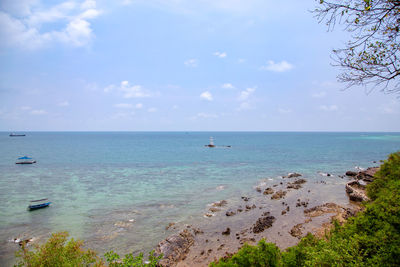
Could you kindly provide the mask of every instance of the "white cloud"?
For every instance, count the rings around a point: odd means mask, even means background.
[[[151,97],[152,95],[151,93],[143,89],[143,87],[139,85],[131,85],[130,86],[129,81],[122,81],[119,86],[114,85],[110,85],[105,88],[104,87],[104,92],[107,93],[114,91],[118,92],[122,94],[123,98],[129,99],[130,98],[140,98]]]
[[[208,101],[213,101],[213,97],[211,93],[208,91],[204,91],[206,92],[201,93],[200,98],[201,98]]]
[[[278,63],[273,62],[275,61],[269,60],[271,61],[268,61],[267,65],[261,67],[260,69],[263,70],[271,71],[276,72],[285,72],[290,70],[294,68],[294,66],[286,61],[285,60]]]
[[[256,88],[247,88],[246,90],[242,91],[241,92],[238,98],[238,100],[243,101],[247,100],[251,95],[255,92]]]
[[[33,115],[44,115],[48,113],[44,110],[32,110],[30,113]]]
[[[219,57],[219,58],[223,58],[227,57],[227,56],[226,52],[220,52],[218,51],[216,52],[212,55]]]
[[[234,89],[235,87],[230,83],[226,83],[221,86],[221,87],[225,89]]]
[[[288,114],[292,112],[292,110],[290,109],[283,108],[279,108],[278,111],[279,113],[284,114]]]
[[[198,62],[197,59],[189,59],[185,61],[184,64],[188,67],[196,67],[198,66]]]
[[[24,111],[31,110],[31,107],[29,106],[22,106],[20,109]]]
[[[319,109],[325,111],[336,111],[338,110],[338,106],[336,105],[323,105],[319,106]]]
[[[66,107],[70,105],[71,104],[67,101],[63,101],[63,102],[58,103],[58,106],[62,107]]]
[[[135,106],[136,109],[142,109],[143,108],[143,104],[141,103],[137,103]]]
[[[311,95],[313,98],[323,98],[327,95],[326,92],[322,91],[323,92],[318,92]]]
[[[115,104],[114,107],[124,109],[129,109],[133,108],[133,105],[128,103],[118,103],[120,104]]]
[[[100,10],[96,9],[96,2],[92,0],[83,1],[79,6],[76,2],[70,1],[66,1],[59,4],[47,8],[43,8],[39,1],[27,1],[24,6],[24,11],[19,12],[12,8],[5,11],[0,11],[0,39],[3,40],[3,45],[28,49],[35,49],[42,48],[56,42],[79,47],[89,45],[94,36],[89,20],[96,18],[101,14]],[[42,30],[50,23],[53,25],[61,25],[53,30]]]
[[[154,107],[152,107],[147,110],[147,111],[151,113],[156,112],[157,112],[158,109]]]

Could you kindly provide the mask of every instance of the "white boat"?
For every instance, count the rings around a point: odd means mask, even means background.
[[[211,147],[209,148],[214,147],[215,147],[213,137],[210,137],[210,140],[208,145],[204,145],[207,147]]]

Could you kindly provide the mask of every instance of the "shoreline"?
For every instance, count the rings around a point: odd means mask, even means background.
[[[343,223],[362,209],[361,205],[352,198],[352,193],[348,189],[349,184],[355,181],[362,180],[367,176],[376,173],[377,167],[357,172],[348,172],[344,175],[334,176],[329,174],[319,173],[324,178],[319,181],[310,182],[300,174],[290,172],[287,176],[282,177],[280,183],[275,181],[272,185],[267,183],[262,183],[254,188],[257,193],[254,197],[238,196],[239,201],[235,203],[229,203],[224,200],[218,201],[210,204],[204,216],[209,218],[209,223],[200,223],[186,226],[178,229],[173,222],[169,223],[165,230],[181,230],[160,241],[156,249],[156,254],[163,254],[164,258],[160,262],[161,266],[206,266],[222,257],[228,257],[238,251],[245,243],[254,245],[262,239],[274,243],[282,250],[297,244],[307,233],[311,233],[321,238],[331,229],[333,220]],[[325,201],[314,194],[317,190],[321,196],[326,190],[330,179],[340,179],[346,182],[339,184],[347,201],[338,204],[333,201]],[[280,208],[276,203],[281,203]]]

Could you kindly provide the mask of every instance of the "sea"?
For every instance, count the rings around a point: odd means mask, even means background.
[[[101,254],[112,249],[120,254],[146,252],[155,248],[159,241],[171,234],[165,227],[172,222],[181,227],[210,219],[203,217],[209,204],[223,199],[229,201],[244,195],[255,194],[255,186],[264,180],[272,180],[292,172],[298,172],[311,181],[329,173],[334,177],[342,176],[348,170],[355,170],[379,165],[389,154],[400,150],[400,133],[324,132],[24,132],[25,137],[9,137],[9,133],[0,132],[0,266],[11,266],[15,261],[14,253],[19,247],[15,240],[32,239],[34,243],[44,242],[53,232],[67,231],[72,238],[84,240],[86,247],[94,249]],[[30,200],[48,198],[52,203],[48,208],[32,211],[26,210]],[[33,158],[38,162],[31,165],[15,165],[17,158],[25,155]],[[206,146],[212,136],[216,147],[212,148]],[[334,200],[334,191],[330,197]]]

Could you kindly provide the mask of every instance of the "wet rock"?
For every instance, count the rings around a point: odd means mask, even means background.
[[[359,181],[351,181],[347,183],[345,187],[346,188],[346,192],[349,196],[350,200],[357,202],[368,201],[370,200],[366,193],[365,188],[366,190],[366,186],[361,184]]]
[[[274,192],[274,190],[273,189],[269,187],[270,188],[266,188],[263,193],[264,195],[273,194]]]
[[[248,202],[250,198],[248,197],[241,197],[243,200],[247,202],[247,200]]]
[[[367,168],[367,170],[360,171],[356,176],[355,178],[358,180],[363,180],[367,182],[372,182],[374,180],[374,176],[375,174],[379,169],[379,167],[369,167],[371,168]]]
[[[284,210],[281,212],[281,215],[285,215],[287,212],[288,211]]]
[[[225,231],[222,232],[222,235],[230,235],[231,230],[230,230],[229,226]]]
[[[185,258],[194,242],[194,235],[188,230],[186,229],[178,234],[173,235],[160,242],[157,247],[155,253],[156,256],[163,254],[163,257],[159,263],[160,266],[172,266]]]
[[[299,189],[303,187],[299,184],[295,184],[289,183],[288,182],[287,189],[294,189],[298,190]]]
[[[307,182],[305,179],[299,179],[293,182],[291,183],[294,184],[303,184]]]
[[[260,187],[256,187],[256,191],[260,193],[262,192],[262,189]]]
[[[287,176],[287,178],[295,178],[303,175],[300,174],[298,173],[289,173]]]
[[[193,233],[196,235],[205,233],[199,228],[195,228],[194,226],[193,231]]]
[[[237,212],[242,212],[243,210],[240,206],[237,210]]]
[[[212,206],[215,207],[222,207],[227,205],[227,201],[225,200],[220,200],[222,201],[212,203]]]
[[[167,225],[169,226],[166,226],[165,230],[168,230],[176,224],[173,222],[172,222]]]
[[[215,207],[211,207],[209,210],[209,211],[214,213],[217,212],[221,211],[221,209]]]
[[[352,171],[348,171],[344,174],[347,176],[348,176],[352,177],[357,175],[359,173]]]
[[[236,212],[232,210],[228,210],[227,212],[226,210],[226,216],[232,216],[236,215]]]
[[[302,228],[303,228],[302,224],[298,224],[296,225],[291,229],[290,234],[294,237],[300,238],[302,234]]]
[[[253,226],[253,233],[258,233],[262,232],[266,229],[270,228],[275,221],[277,219],[273,216],[265,216],[267,217],[263,217],[259,218]]]
[[[271,199],[276,199],[274,200],[279,199],[280,199],[284,197],[285,196],[287,192],[285,191],[280,190],[278,191],[273,195],[272,194]]]
[[[215,215],[211,213],[206,213],[205,212],[204,217],[212,217]]]

